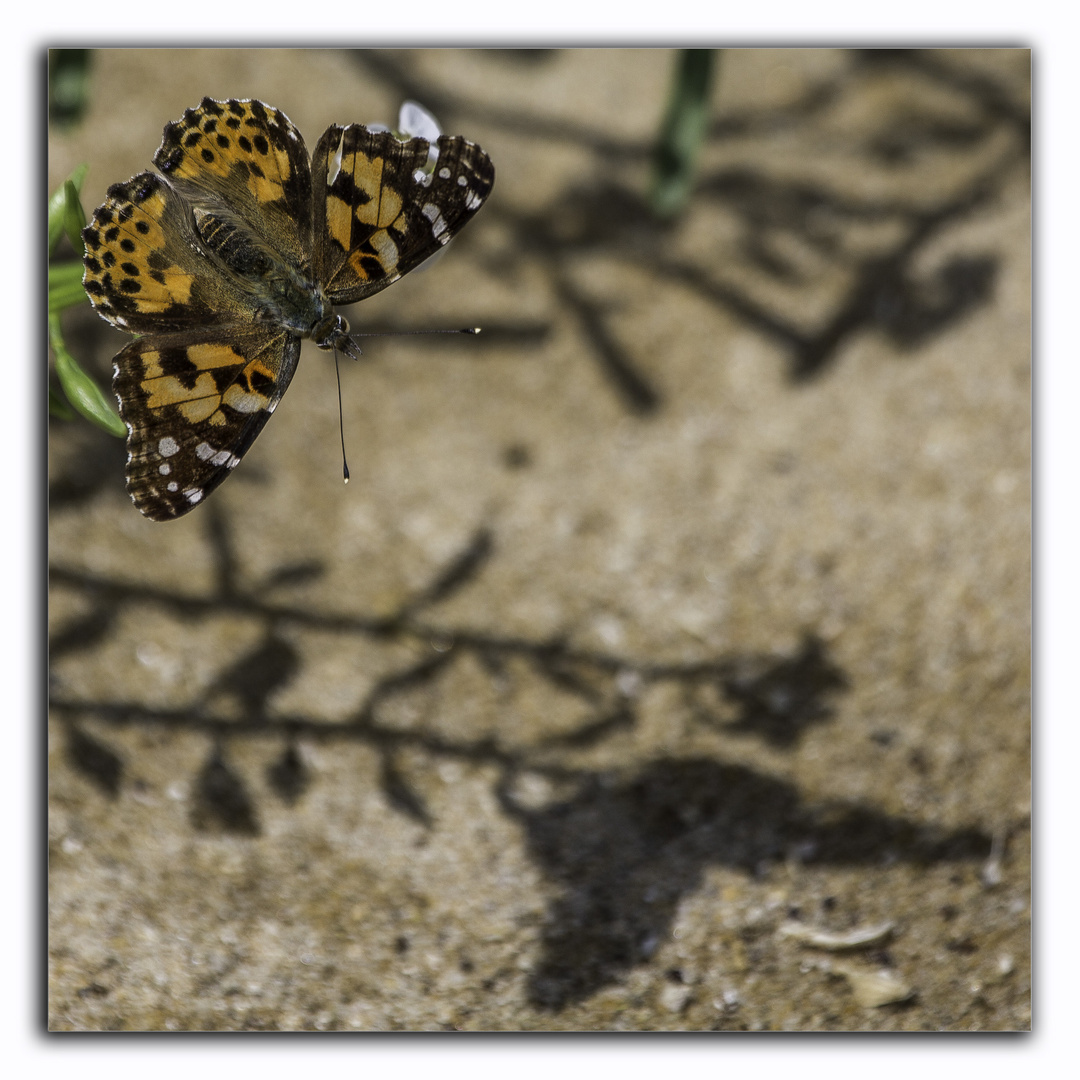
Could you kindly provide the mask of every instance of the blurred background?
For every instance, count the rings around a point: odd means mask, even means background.
[[[150,167],[163,127],[205,97],[257,97],[289,114],[311,148],[329,123],[393,122],[408,99],[489,152],[497,177],[489,202],[439,259],[346,313],[356,331],[483,327],[480,337],[370,338],[341,375],[351,484],[343,488],[333,361],[307,344],[289,393],[233,477],[202,506],[173,524],[144,521],[124,492],[124,441],[77,415],[50,419],[49,1025],[55,1029],[701,1030],[1016,1029],[1030,1026],[1030,53],[1025,50],[124,50],[50,54],[49,193],[85,163],[81,202],[89,214],[112,184]],[[79,301],[60,314],[63,348],[108,395],[112,356],[128,341]],[[53,266],[81,256],[60,240]]]

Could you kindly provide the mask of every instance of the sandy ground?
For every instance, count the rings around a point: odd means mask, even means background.
[[[683,216],[662,226],[647,212],[650,154],[674,67],[670,51],[377,52],[128,50],[97,53],[86,122],[50,135],[49,190],[81,160],[91,164],[83,202],[92,210],[110,184],[148,167],[164,124],[204,97],[259,97],[287,111],[312,145],[329,122],[394,121],[401,99],[414,98],[490,153],[497,170],[492,199],[440,260],[350,312],[354,328],[484,327],[481,338],[373,339],[342,374],[351,485],[342,487],[333,363],[308,345],[288,397],[235,474],[206,504],[175,524],[143,521],[123,491],[123,443],[81,422],[50,424],[49,1008],[51,1029],[662,1030],[1004,1030],[1030,1027],[1030,288],[1029,53],[1003,50],[939,53],[747,50],[721,54],[698,186]],[[65,316],[68,344],[104,381],[125,339],[86,309]]]

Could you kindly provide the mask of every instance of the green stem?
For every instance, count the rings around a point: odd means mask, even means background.
[[[679,51],[671,97],[655,150],[652,195],[653,210],[659,217],[671,217],[685,206],[692,187],[696,162],[704,139],[709,117],[709,97],[714,65],[714,51],[697,49]]]

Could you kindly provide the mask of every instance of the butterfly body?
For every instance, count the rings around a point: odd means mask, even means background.
[[[404,140],[357,125],[328,127],[310,159],[301,135],[284,114],[257,101],[205,101],[166,128],[154,161],[162,175],[147,172],[112,187],[85,230],[84,287],[102,318],[137,337],[115,357],[114,387],[128,431],[127,486],[138,510],[154,520],[169,520],[190,511],[230,474],[273,412],[293,377],[304,337],[321,347],[359,355],[345,318],[334,310],[373,295],[436,252],[479,209],[495,181],[492,163],[480,148],[460,137],[440,136],[433,170],[426,139]]]
[[[310,277],[310,271],[278,256],[241,223],[219,213],[196,207],[194,213],[196,228],[208,251],[219,259],[240,290],[250,295],[254,306],[254,319],[281,327],[301,338],[310,338],[322,349],[342,348],[353,353],[355,347],[348,335],[348,321],[336,314],[318,282]]]

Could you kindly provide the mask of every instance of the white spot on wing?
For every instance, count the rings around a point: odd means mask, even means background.
[[[171,472],[171,468],[170,464],[166,462],[160,465],[158,469],[160,475],[169,475]]]
[[[194,488],[184,489],[183,494],[192,505],[196,504],[202,499],[203,495],[202,489]]]
[[[448,236],[444,240],[443,237],[447,229],[447,225],[441,214],[440,210],[434,203],[427,203],[422,208],[422,214],[431,222],[433,236],[442,243],[445,243]]]
[[[451,174],[449,168],[445,166],[439,169],[439,174],[440,178],[445,180],[449,178]]]
[[[384,265],[388,269],[393,269],[397,265],[399,257],[398,247],[386,230],[381,230],[370,237],[371,246],[375,249]]]
[[[228,395],[227,404],[239,413],[255,413],[264,407],[265,398],[259,394],[236,392],[238,393]]]
[[[470,191],[466,196],[465,203],[468,210],[476,210],[483,202],[482,198],[474,192]]]
[[[202,442],[196,447],[195,452],[200,459],[216,466],[226,466],[232,469],[239,462],[239,458],[234,456],[227,450],[218,450],[206,442]]]
[[[330,157],[328,163],[328,186],[332,186],[336,179],[340,171],[342,162],[342,152],[341,150],[343,138],[339,138],[337,145],[334,152]]]
[[[164,457],[169,457],[178,453],[180,448],[178,443],[170,436],[166,436],[159,440],[158,447],[158,452]]]

